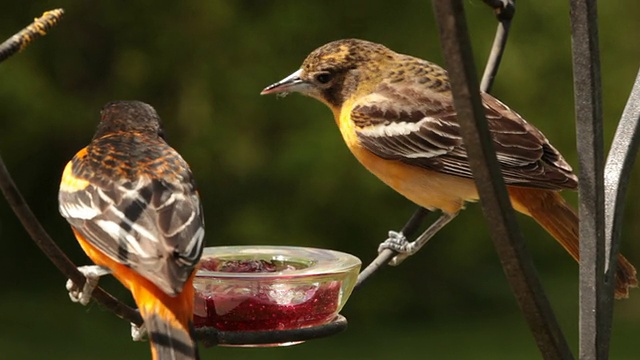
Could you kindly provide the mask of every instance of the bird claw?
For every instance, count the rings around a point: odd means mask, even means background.
[[[393,258],[389,261],[389,265],[396,266],[403,262],[407,258],[412,255],[417,251],[415,248],[414,243],[409,242],[406,237],[402,232],[390,231],[389,230],[387,239],[379,245],[378,250],[379,253],[387,249],[397,252],[398,254]]]
[[[145,341],[147,337],[147,331],[146,327],[144,323],[140,326],[138,326],[134,323],[131,323],[131,334],[132,340],[137,342],[141,341]]]
[[[81,289],[69,278],[66,283],[66,288],[69,292],[69,296],[71,301],[80,303],[85,306],[90,302],[92,293],[98,283],[100,277],[105,275],[110,274],[110,270],[104,267],[95,265],[90,265],[86,266],[82,266],[77,268],[86,278],[85,285]]]
[[[389,261],[389,265],[396,266],[403,262],[407,258],[420,250],[437,232],[454,218],[457,216],[457,212],[453,213],[443,213],[443,214],[413,242],[409,242],[402,232],[390,231],[388,239],[381,243],[378,249],[379,253],[387,248],[398,253],[394,258]]]

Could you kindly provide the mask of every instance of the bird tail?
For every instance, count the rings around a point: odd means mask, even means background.
[[[193,360],[199,358],[197,346],[195,341],[192,322],[194,303],[194,295],[193,281],[196,272],[194,271],[185,283],[181,292],[175,296],[168,295],[154,284],[131,268],[120,263],[114,261],[90,243],[74,227],[72,229],[82,248],[95,264],[110,268],[113,275],[126,287],[130,290],[137,305],[147,330],[151,345],[152,360]]]
[[[168,295],[153,285],[150,289],[146,286],[131,290],[147,330],[153,360],[190,360],[199,359],[197,344],[194,338],[192,318],[194,299],[194,293],[192,284],[193,276],[186,282],[182,292],[174,297]]]
[[[557,191],[525,188],[510,187],[509,192],[512,203],[515,209],[533,218],[548,232],[554,237],[575,260],[579,262],[579,218],[575,211]],[[624,257],[619,253],[615,281],[615,298],[627,298],[629,294],[629,288],[638,286],[635,267]]]

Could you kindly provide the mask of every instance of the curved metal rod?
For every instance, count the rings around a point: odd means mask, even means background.
[[[76,265],[71,262],[61,249],[56,245],[28,206],[12,179],[0,155],[0,188],[5,198],[27,232],[32,239],[43,252],[65,276],[69,278],[76,284],[82,288],[86,279],[84,275],[78,271]],[[99,287],[97,287],[91,295],[95,300],[103,306],[118,316],[138,325],[142,325],[142,319],[137,311],[129,307]]]
[[[604,173],[605,219],[605,271],[611,279],[616,269],[610,269],[611,263],[615,261],[618,253],[621,224],[627,190],[632,168],[637,156],[640,145],[640,71],[639,71],[616,131],[606,162]]]
[[[440,32],[440,41],[449,72],[454,103],[461,134],[466,147],[470,165],[480,198],[480,203],[487,221],[493,242],[508,282],[535,339],[539,349],[545,359],[573,359],[572,354],[543,290],[531,258],[526,248],[507,194],[493,146],[481,102],[467,27],[462,0],[432,0]]]
[[[82,286],[86,279],[51,238],[31,210],[19,191],[5,165],[0,155],[0,189],[12,209],[29,235],[36,244],[63,274],[74,281],[77,285]],[[0,62],[22,50],[35,39],[43,35],[61,19],[63,12],[62,8],[45,13],[30,25],[0,45]],[[142,325],[142,320],[138,312],[120,301],[99,287],[93,292],[92,296],[96,301],[116,315],[137,325]]]
[[[197,340],[206,347],[221,345],[263,345],[283,343],[296,343],[308,340],[325,337],[339,333],[347,329],[348,324],[346,318],[339,314],[336,318],[327,324],[304,328],[283,330],[245,331],[221,331],[213,327],[196,328],[195,332]]]
[[[481,81],[480,88],[481,92],[490,92],[495,78],[497,74],[500,63],[505,50],[511,22],[515,14],[515,5],[514,0],[492,0],[483,0],[486,4],[494,8],[497,18],[499,22],[494,39],[491,51],[485,67],[484,73]]]
[[[376,258],[363,270],[362,270],[358,276],[354,289],[358,289],[366,279],[367,279],[372,275],[381,267],[389,262],[397,253],[394,251],[386,248],[384,251],[380,252]],[[402,229],[401,232],[406,236],[412,236],[417,230],[430,211],[420,206],[414,213]]]

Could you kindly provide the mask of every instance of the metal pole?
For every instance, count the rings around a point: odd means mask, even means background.
[[[434,0],[433,5],[440,32],[441,41],[449,73],[457,116],[483,209],[491,231],[492,238],[507,278],[544,358],[549,359],[573,359],[572,355],[542,288],[531,259],[527,251],[515,220],[515,215],[511,207],[501,175],[478,92],[479,86],[475,70],[462,2],[458,0]]]

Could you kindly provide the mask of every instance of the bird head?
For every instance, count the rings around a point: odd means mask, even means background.
[[[380,76],[380,69],[387,62],[394,59],[395,53],[382,45],[358,39],[346,39],[332,42],[324,45],[311,52],[304,61],[299,69],[290,75],[264,89],[261,94],[272,94],[276,93],[285,94],[292,92],[297,92],[317,99],[323,102],[333,109],[341,107],[345,100],[349,98],[357,91],[362,91],[361,86],[374,83],[376,81],[363,81],[373,77]]]
[[[159,116],[153,107],[145,103],[138,101],[113,101],[106,104],[101,111],[101,117],[97,132],[94,138],[98,138],[111,133],[122,132],[136,132],[157,135],[162,137],[163,133]]]

